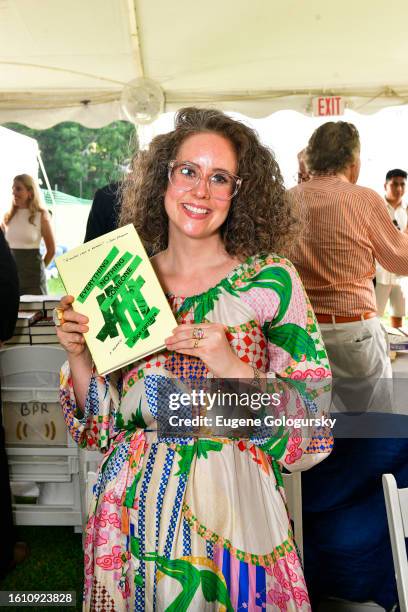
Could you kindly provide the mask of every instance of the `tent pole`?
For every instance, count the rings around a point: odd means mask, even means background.
[[[38,149],[37,154],[37,158],[41,171],[46,183],[47,189],[49,193],[52,204],[52,219],[53,223],[52,224],[55,233],[56,227],[56,203],[54,195],[45,168],[41,155],[40,151]]]
[[[129,20],[130,33],[133,51],[133,57],[135,65],[136,72],[136,76],[145,78],[141,45],[140,40],[138,25],[136,6],[136,0],[127,0],[127,5]]]

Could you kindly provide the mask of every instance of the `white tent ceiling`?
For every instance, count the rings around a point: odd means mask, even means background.
[[[47,127],[59,121],[75,120],[93,128],[124,117],[120,102],[123,85],[140,76],[155,80],[164,90],[166,112],[188,104],[212,105],[254,117],[267,116],[280,109],[292,109],[308,113],[313,95],[333,93],[347,96],[347,106],[361,112],[373,112],[384,106],[407,103],[408,99],[408,38],[405,32],[408,14],[408,3],[404,0],[344,0],[337,2],[317,0],[208,0],[201,2],[179,0],[0,0],[0,122],[19,121],[34,127]]]

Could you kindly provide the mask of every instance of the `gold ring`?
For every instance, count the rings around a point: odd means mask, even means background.
[[[59,308],[54,308],[52,317],[54,323],[56,327],[60,326],[65,322],[63,316],[64,312],[63,309]]]
[[[194,344],[193,348],[196,349],[198,348],[199,344],[199,338],[196,338]]]
[[[203,338],[204,336],[204,332],[202,328],[194,328],[193,331],[193,338],[199,340]]]

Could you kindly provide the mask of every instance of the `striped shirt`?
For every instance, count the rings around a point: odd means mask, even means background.
[[[392,223],[383,199],[373,190],[353,184],[337,176],[318,176],[291,189],[305,214],[306,226],[300,241],[289,255],[299,273],[316,313],[350,316],[376,311],[376,299],[372,280],[376,270],[375,259],[387,270],[403,275],[408,275],[408,235],[399,231]]]

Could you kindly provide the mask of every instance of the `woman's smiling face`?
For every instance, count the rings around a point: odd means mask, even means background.
[[[209,132],[202,132],[189,137],[183,142],[177,153],[176,162],[189,162],[198,166],[201,173],[201,179],[188,191],[180,189],[169,181],[164,200],[165,209],[169,220],[169,232],[175,236],[186,236],[199,239],[218,233],[228,214],[231,204],[231,199],[221,199],[214,197],[215,189],[210,194],[209,185],[209,177],[219,172],[225,172],[231,175],[237,175],[237,157],[233,147],[229,140],[217,134]],[[217,175],[213,179],[218,180]]]
[[[30,200],[32,199],[32,195],[31,191],[27,189],[23,183],[19,181],[14,181],[12,189],[14,204],[19,208],[27,208]]]

